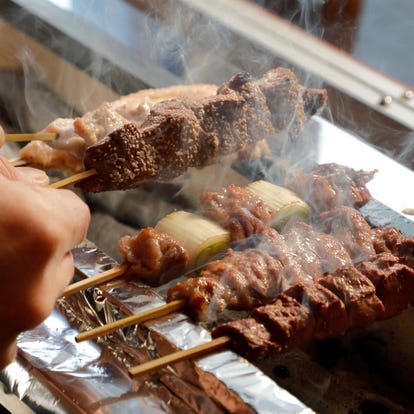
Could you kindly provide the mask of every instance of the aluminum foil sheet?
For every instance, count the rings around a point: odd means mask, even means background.
[[[178,313],[141,325],[129,327],[94,341],[76,343],[74,338],[79,332],[164,303],[160,294],[144,285],[131,282],[122,284],[118,281],[107,285],[103,289],[93,288],[59,301],[57,307],[47,320],[35,329],[24,333],[18,339],[19,359],[3,371],[2,380],[10,391],[14,393],[37,413],[103,413],[108,414],[123,413],[239,413],[310,413],[314,412],[295,397],[278,385],[252,364],[230,351],[217,352],[194,362],[184,361],[145,377],[129,378],[127,367],[138,364],[161,355],[209,341],[211,337],[208,331],[196,325],[184,314]],[[88,241],[73,251],[77,269],[85,276],[93,275],[116,265],[115,261],[103,253]]]

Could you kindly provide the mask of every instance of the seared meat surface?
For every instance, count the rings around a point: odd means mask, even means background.
[[[125,236],[120,239],[118,245],[119,250],[124,258],[124,262],[127,266],[126,276],[137,278],[151,286],[158,286],[176,277],[186,268],[189,259],[188,254],[179,242],[168,235],[160,232],[151,227],[147,227],[139,231],[138,235],[132,236]]]
[[[349,206],[357,208],[365,204],[371,199],[371,194],[365,185],[372,179],[377,170],[371,171],[355,170],[352,168],[334,163],[328,163],[326,164],[320,164],[307,173],[301,172],[296,173],[286,179],[286,186],[294,191],[298,194],[317,212],[321,212],[332,209],[338,206]]]
[[[286,288],[286,281],[283,275],[283,267],[280,261],[262,250],[254,249],[248,249],[241,252],[230,250],[224,259],[219,260],[209,263],[198,277],[187,279],[168,290],[168,300],[182,299],[186,301],[188,310],[192,317],[198,320],[207,320],[210,316],[222,312],[226,309],[248,310],[261,305],[270,301]]]
[[[361,213],[357,210],[351,207],[345,206],[341,206],[322,213],[317,217],[317,228],[322,231],[331,235],[341,242],[350,255],[354,263],[364,261],[376,254],[372,238],[371,228]]]
[[[315,278],[327,272],[333,271],[344,266],[352,264],[352,260],[349,254],[339,239],[330,234],[317,231],[309,224],[299,222],[291,226],[283,236],[289,249],[289,251],[293,253],[295,258],[305,272]]]
[[[237,186],[232,184],[223,188],[217,192],[206,192],[201,195],[200,200],[201,207],[203,214],[217,222],[230,232],[232,240],[241,240],[246,238],[261,231],[269,225],[271,218],[271,212],[264,202],[246,188]]]
[[[271,71],[258,81],[254,81],[247,73],[239,73],[217,89],[217,95],[200,99],[179,99],[162,102],[154,106],[139,129],[134,125],[127,125],[115,131],[102,141],[88,148],[85,157],[85,169],[95,169],[97,174],[79,183],[80,187],[87,191],[100,191],[131,188],[150,181],[166,181],[178,176],[191,167],[202,167],[213,163],[222,157],[244,149],[253,143],[273,137],[281,128],[291,124],[292,119],[300,125],[312,115],[305,112],[305,107],[314,113],[316,102],[321,104],[319,111],[326,105],[326,90],[315,90],[306,94],[306,99],[314,103],[305,105],[304,98],[295,101],[295,107],[292,108],[293,99],[285,102],[283,92],[287,84],[291,84],[294,76],[291,71],[282,68],[278,68]],[[286,119],[285,110],[289,112],[288,123],[272,117],[271,111],[283,114],[281,118]],[[302,97],[304,89],[295,79],[295,88]],[[302,105],[301,112],[296,109],[297,104]],[[281,93],[281,99],[276,98]]]

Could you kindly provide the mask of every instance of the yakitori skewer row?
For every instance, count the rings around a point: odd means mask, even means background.
[[[88,287],[99,285],[120,276],[134,277],[151,286],[159,285],[197,268],[213,257],[226,249],[232,241],[236,241],[243,237],[249,237],[248,233],[239,226],[235,228],[236,218],[241,219],[243,214],[247,220],[249,215],[258,215],[257,221],[278,226],[290,219],[305,219],[310,213],[309,207],[298,196],[288,189],[263,181],[258,181],[243,187],[231,185],[224,188],[222,192],[226,194],[228,204],[224,209],[233,210],[234,217],[231,221],[225,222],[186,211],[174,211],[158,221],[154,228],[149,227],[142,229],[134,236],[125,236],[119,240],[119,248],[124,258],[123,264],[105,272],[68,286],[61,295],[64,296],[75,293]],[[211,203],[218,204],[211,200],[205,200],[202,209],[208,215],[217,215],[208,208]],[[233,209],[232,204],[237,203],[240,210]],[[206,197],[215,195],[213,193],[205,193]],[[260,193],[260,199],[256,194]]]
[[[249,142],[269,137],[269,132],[279,133],[284,132],[293,138],[299,134],[307,120],[324,109],[327,102],[327,91],[302,86],[293,71],[279,67],[270,70],[257,80],[253,80],[248,73],[239,73],[223,85],[180,85],[167,88],[142,90],[111,102],[105,102],[98,108],[74,119],[56,119],[42,131],[59,134],[57,140],[49,145],[42,142],[32,142],[19,151],[21,159],[44,168],[56,168],[75,172],[98,167],[89,165],[100,153],[109,151],[122,158],[122,147],[130,144],[122,138],[133,139],[128,160],[136,163],[126,163],[122,167],[124,172],[135,173],[134,179],[129,173],[131,181],[126,183],[127,174],[117,177],[108,173],[108,168],[119,171],[119,163],[112,165],[110,159],[105,160],[99,175],[105,173],[104,181],[112,177],[104,187],[132,185],[132,181],[139,181],[138,166],[143,180],[164,178],[162,171],[154,171],[161,168],[169,178],[181,171],[184,165],[193,163],[207,165],[214,157],[246,148]],[[166,165],[162,149],[157,147],[161,145],[168,148],[168,161],[174,156],[177,161],[172,169]],[[185,156],[173,152],[176,144]],[[99,145],[113,133],[109,144]],[[96,191],[104,186],[101,181],[99,187],[93,186]],[[155,149],[148,145],[153,138]],[[146,150],[137,152],[138,147]],[[153,160],[151,154],[158,157]],[[248,131],[247,137],[243,130]],[[142,145],[137,142],[143,140]]]
[[[311,339],[321,339],[338,336],[355,327],[365,327],[375,321],[389,318],[398,314],[414,303],[414,270],[398,262],[396,258],[388,253],[382,253],[366,262],[362,262],[360,266],[340,269],[333,273],[322,276],[315,284],[298,283],[293,285],[285,292],[280,294],[273,303],[255,309],[248,318],[232,321],[216,326],[212,331],[213,340],[199,346],[181,351],[129,368],[130,375],[134,376],[147,374],[166,366],[187,359],[191,359],[210,354],[224,347],[229,347],[242,356],[252,361],[265,358],[273,354],[288,351],[297,346],[305,346]]]

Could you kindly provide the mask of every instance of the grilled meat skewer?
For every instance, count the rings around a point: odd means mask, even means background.
[[[144,183],[156,181],[167,181],[182,174],[190,167],[201,167],[212,164],[224,156],[237,152],[256,142],[269,139],[293,122],[296,127],[291,130],[292,136],[296,135],[308,118],[323,109],[327,99],[325,90],[310,89],[305,92],[291,71],[279,68],[269,72],[256,82],[246,73],[238,73],[218,89],[215,96],[198,99],[178,99],[161,102],[153,107],[150,113],[139,129],[134,124],[128,124],[113,132],[106,138],[87,149],[84,162],[86,170],[95,169],[97,174],[78,183],[79,188],[94,192],[132,188]]]
[[[414,270],[398,263],[398,259],[387,253],[382,253],[367,262],[363,262],[357,267],[347,267],[323,276],[311,285],[296,284],[278,296],[273,303],[255,309],[249,318],[231,321],[213,328],[212,333],[213,338],[225,336],[230,338],[230,345],[233,350],[251,360],[263,359],[273,353],[287,351],[297,346],[304,345],[311,339],[321,339],[341,335],[348,329],[367,326],[374,321],[394,316],[414,303]],[[327,289],[336,297],[337,301],[322,291],[321,288]]]

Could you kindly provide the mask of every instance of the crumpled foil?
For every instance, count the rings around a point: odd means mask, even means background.
[[[295,397],[279,386],[256,367],[231,351],[225,350],[194,361],[184,361],[165,368],[154,374],[133,378],[128,375],[127,368],[179,349],[184,349],[209,341],[211,337],[208,331],[194,324],[186,315],[177,312],[165,317],[142,324],[128,327],[94,341],[76,342],[74,337],[80,332],[164,303],[162,296],[153,289],[139,283],[114,281],[100,288],[92,288],[60,300],[50,317],[34,330],[21,334],[18,339],[19,358],[2,372],[2,380],[8,391],[14,393],[37,413],[97,413],[108,414],[123,413],[260,413],[310,413],[314,412]],[[77,271],[85,276],[92,276],[116,265],[115,261],[103,253],[92,243],[88,241],[73,251]]]

